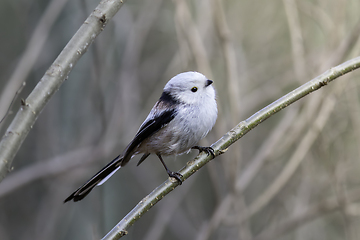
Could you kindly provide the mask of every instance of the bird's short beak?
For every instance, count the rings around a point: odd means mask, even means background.
[[[212,84],[214,82],[211,80],[207,80],[205,86],[206,87]]]

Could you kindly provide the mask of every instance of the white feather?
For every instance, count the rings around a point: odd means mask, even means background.
[[[97,186],[99,186],[106,182],[115,172],[121,168],[121,166],[120,166],[113,171],[107,176],[96,185]]]

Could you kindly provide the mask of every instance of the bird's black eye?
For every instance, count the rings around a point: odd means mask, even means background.
[[[195,92],[199,89],[197,87],[193,87],[191,90],[193,92]]]

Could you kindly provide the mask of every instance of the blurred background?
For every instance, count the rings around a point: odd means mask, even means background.
[[[236,0],[128,0],[99,36],[40,115],[13,162],[13,169],[0,184],[0,236],[1,240],[24,239],[99,239],[121,220],[138,202],[166,179],[167,175],[156,156],[151,156],[137,168],[138,156],[101,187],[96,188],[82,202],[62,204],[64,199],[122,151],[132,138],[161,93],[163,87],[169,79],[180,72],[192,70],[200,71],[213,80],[217,93],[219,116],[215,127],[200,144],[205,146],[212,144],[238,123],[290,91],[334,66],[359,55],[360,17],[360,2],[356,0],[286,0],[280,1]],[[360,231],[360,73],[358,69],[290,106],[261,124],[229,148],[227,152],[209,163],[155,206],[130,228],[127,239],[262,240],[338,239],[359,240]],[[86,0],[2,0],[0,4],[0,112],[3,117],[15,93],[19,92],[8,117],[0,126],[2,135],[20,106],[20,99],[25,99],[72,36],[100,1]],[[165,158],[169,168],[176,171],[197,155],[197,150],[190,154]],[[26,86],[18,91],[24,81]]]

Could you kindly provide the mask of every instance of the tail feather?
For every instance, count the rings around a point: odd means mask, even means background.
[[[73,200],[74,202],[79,201],[86,197],[95,186],[103,184],[106,180],[107,180],[119,169],[120,169],[123,158],[120,154],[118,157],[117,157],[103,168],[89,180],[83,185],[79,188],[67,198],[64,201],[64,203]]]
[[[121,168],[121,166],[118,167],[114,170],[108,175],[98,183],[97,182],[96,186],[99,186],[106,182],[115,172]]]

